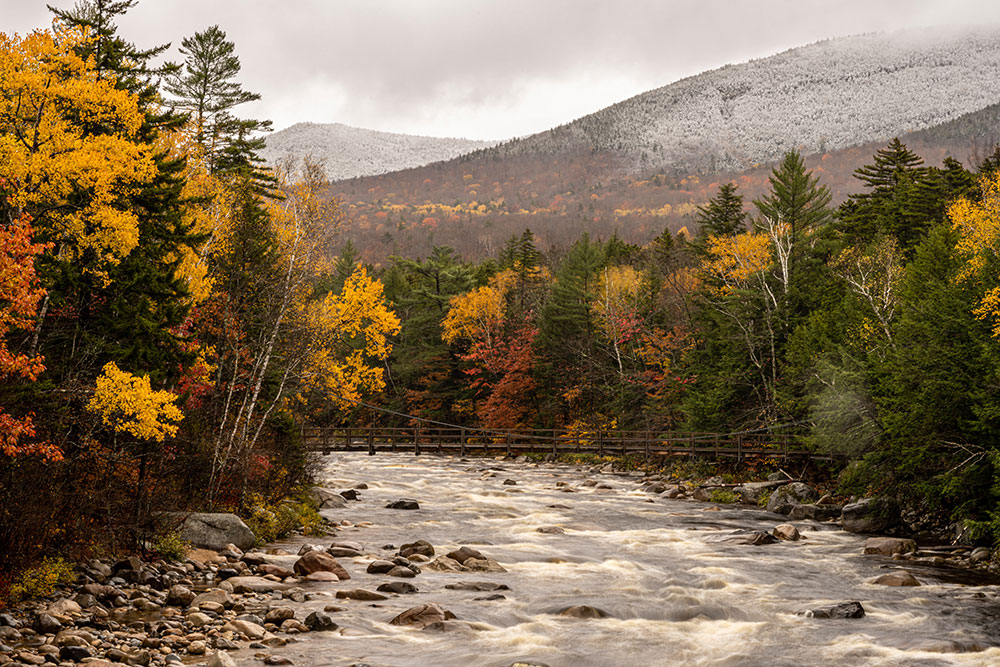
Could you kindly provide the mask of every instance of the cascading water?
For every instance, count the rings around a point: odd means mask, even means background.
[[[623,475],[590,473],[578,467],[404,455],[344,455],[327,458],[321,480],[325,486],[342,490],[364,481],[369,487],[343,509],[323,510],[329,519],[371,524],[341,529],[333,540],[361,542],[367,556],[339,559],[353,577],[347,582],[306,584],[312,599],[298,606],[303,613],[332,604],[343,609],[332,614],[341,629],[331,633],[311,633],[274,652],[302,665],[485,666],[507,667],[517,662],[558,667],[677,665],[1000,665],[1000,586],[973,573],[861,554],[864,539],[826,524],[795,522],[805,539],[760,546],[739,543],[742,530],[770,530],[786,518],[751,508],[662,499],[640,490],[640,479]],[[439,556],[467,544],[502,563],[506,573],[423,572],[410,581],[420,592],[377,602],[333,599],[337,589],[371,589],[394,578],[364,571],[372,558],[391,556],[400,545],[420,539],[431,542]],[[443,632],[388,624],[398,613],[426,602],[434,602],[458,616]],[[862,619],[809,618],[797,612],[856,599],[867,612]],[[922,582],[920,587],[887,587],[868,583],[873,577],[904,566]],[[501,583],[510,589],[492,592],[447,589],[445,585],[471,581]],[[573,605],[588,605],[607,612],[608,617],[574,618],[555,613]],[[401,497],[417,498],[421,509],[407,511],[384,508]],[[276,546],[295,549],[309,538]]]

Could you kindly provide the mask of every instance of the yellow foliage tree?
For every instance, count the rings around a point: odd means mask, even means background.
[[[122,201],[155,176],[155,165],[148,146],[135,140],[143,117],[134,95],[116,88],[112,78],[98,76],[92,60],[81,59],[76,50],[88,40],[79,30],[36,31],[24,37],[0,35],[0,189],[6,193],[7,218],[15,219],[25,212],[31,214],[42,239],[56,243],[59,259],[83,263],[86,271],[107,281],[107,268],[120,262],[139,242],[138,218]],[[87,126],[113,128],[112,132],[86,133]]]
[[[103,367],[102,374],[97,378],[94,395],[88,404],[88,410],[100,416],[104,424],[118,432],[125,432],[141,440],[153,440],[160,442],[175,435],[178,429],[176,423],[183,419],[183,415],[175,403],[177,396],[168,391],[153,391],[148,376],[137,376],[120,370],[114,362],[110,362]]]
[[[982,199],[978,203],[965,198],[958,199],[949,208],[948,213],[952,224],[959,234],[957,249],[966,259],[966,268],[959,274],[959,279],[982,277],[985,284],[996,283],[996,277],[988,269],[1000,259],[1000,172],[994,172],[980,180]],[[980,319],[993,321],[992,333],[994,337],[1000,338],[1000,286],[994,286],[986,289],[979,305],[973,312]]]
[[[323,300],[307,304],[305,308],[308,335],[310,344],[305,363],[305,391],[321,390],[334,402],[346,408],[361,400],[364,393],[377,393],[385,387],[382,364],[393,348],[389,338],[399,333],[401,320],[387,307],[381,282],[370,277],[364,267],[358,267],[347,279],[339,294],[330,293]]]
[[[506,309],[506,298],[508,293],[517,282],[518,276],[514,270],[508,269],[493,276],[487,285],[452,298],[448,312],[442,323],[442,339],[450,344],[461,338],[482,343],[487,351],[494,348],[503,325]]]

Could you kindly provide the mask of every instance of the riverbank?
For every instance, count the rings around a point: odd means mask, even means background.
[[[82,570],[83,579],[50,600],[31,602],[4,618],[0,640],[13,651],[0,653],[0,662],[42,663],[110,660],[142,665],[182,662],[230,665],[223,653],[242,664],[351,665],[510,665],[516,662],[551,665],[706,664],[728,659],[735,664],[913,664],[988,664],[1000,658],[994,619],[1000,590],[988,573],[957,567],[958,557],[920,550],[891,556],[863,555],[867,539],[841,530],[835,521],[791,520],[761,508],[695,500],[705,480],[675,480],[664,474],[556,464],[402,456],[328,458],[319,479],[334,500],[321,512],[339,528],[324,540],[299,536],[258,551],[194,552],[183,564],[92,563]],[[874,580],[909,573],[920,586],[888,586]],[[856,602],[865,615],[858,618],[819,618],[826,615],[857,616]]]

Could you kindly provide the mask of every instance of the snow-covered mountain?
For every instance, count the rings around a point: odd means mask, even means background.
[[[386,173],[420,166],[448,159],[496,144],[496,142],[417,136],[384,132],[352,127],[337,123],[331,124],[299,123],[268,136],[262,156],[269,164],[298,163],[305,157],[323,161],[328,178],[335,180]]]
[[[793,147],[805,152],[820,152],[866,143],[941,124],[1000,101],[1000,28],[962,34],[926,30],[833,39],[786,51],[777,55],[709,71],[642,94],[549,131],[508,142],[484,152],[488,155],[549,155],[591,151],[619,154],[637,171],[669,170],[709,172],[744,169],[779,157]]]

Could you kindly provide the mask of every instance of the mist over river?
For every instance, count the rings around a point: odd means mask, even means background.
[[[331,613],[340,630],[305,634],[274,653],[291,659],[296,665],[449,666],[508,667],[516,662],[557,667],[676,665],[1000,665],[1000,586],[976,573],[861,554],[864,537],[844,532],[837,525],[798,520],[804,540],[757,546],[739,543],[745,530],[768,531],[788,518],[752,508],[662,498],[642,490],[643,477],[568,466],[432,456],[339,454],[324,458],[320,485],[337,490],[368,484],[345,508],[322,510],[329,520],[371,524],[344,527],[330,538],[301,538],[275,545],[296,552],[302,543],[359,542],[366,555],[338,560],[352,574],[350,581],[306,583],[311,599],[298,605],[303,612],[332,605],[342,608]],[[420,563],[422,572],[408,581],[420,591],[375,602],[334,598],[337,590],[374,589],[397,578],[365,572],[373,558],[391,558],[401,545],[417,540],[430,541],[439,557],[465,544],[498,561],[507,572],[438,572]],[[430,601],[456,614],[443,630],[390,625],[389,621],[405,610]],[[796,613],[847,601],[860,601],[867,613],[863,618],[827,620]],[[888,587],[865,582],[902,566],[918,577],[920,587]],[[610,615],[603,618],[572,618],[555,613],[574,605],[590,605]],[[444,588],[459,582],[490,582],[510,588],[491,592]],[[419,501],[418,510],[387,509],[385,504],[404,497]]]

